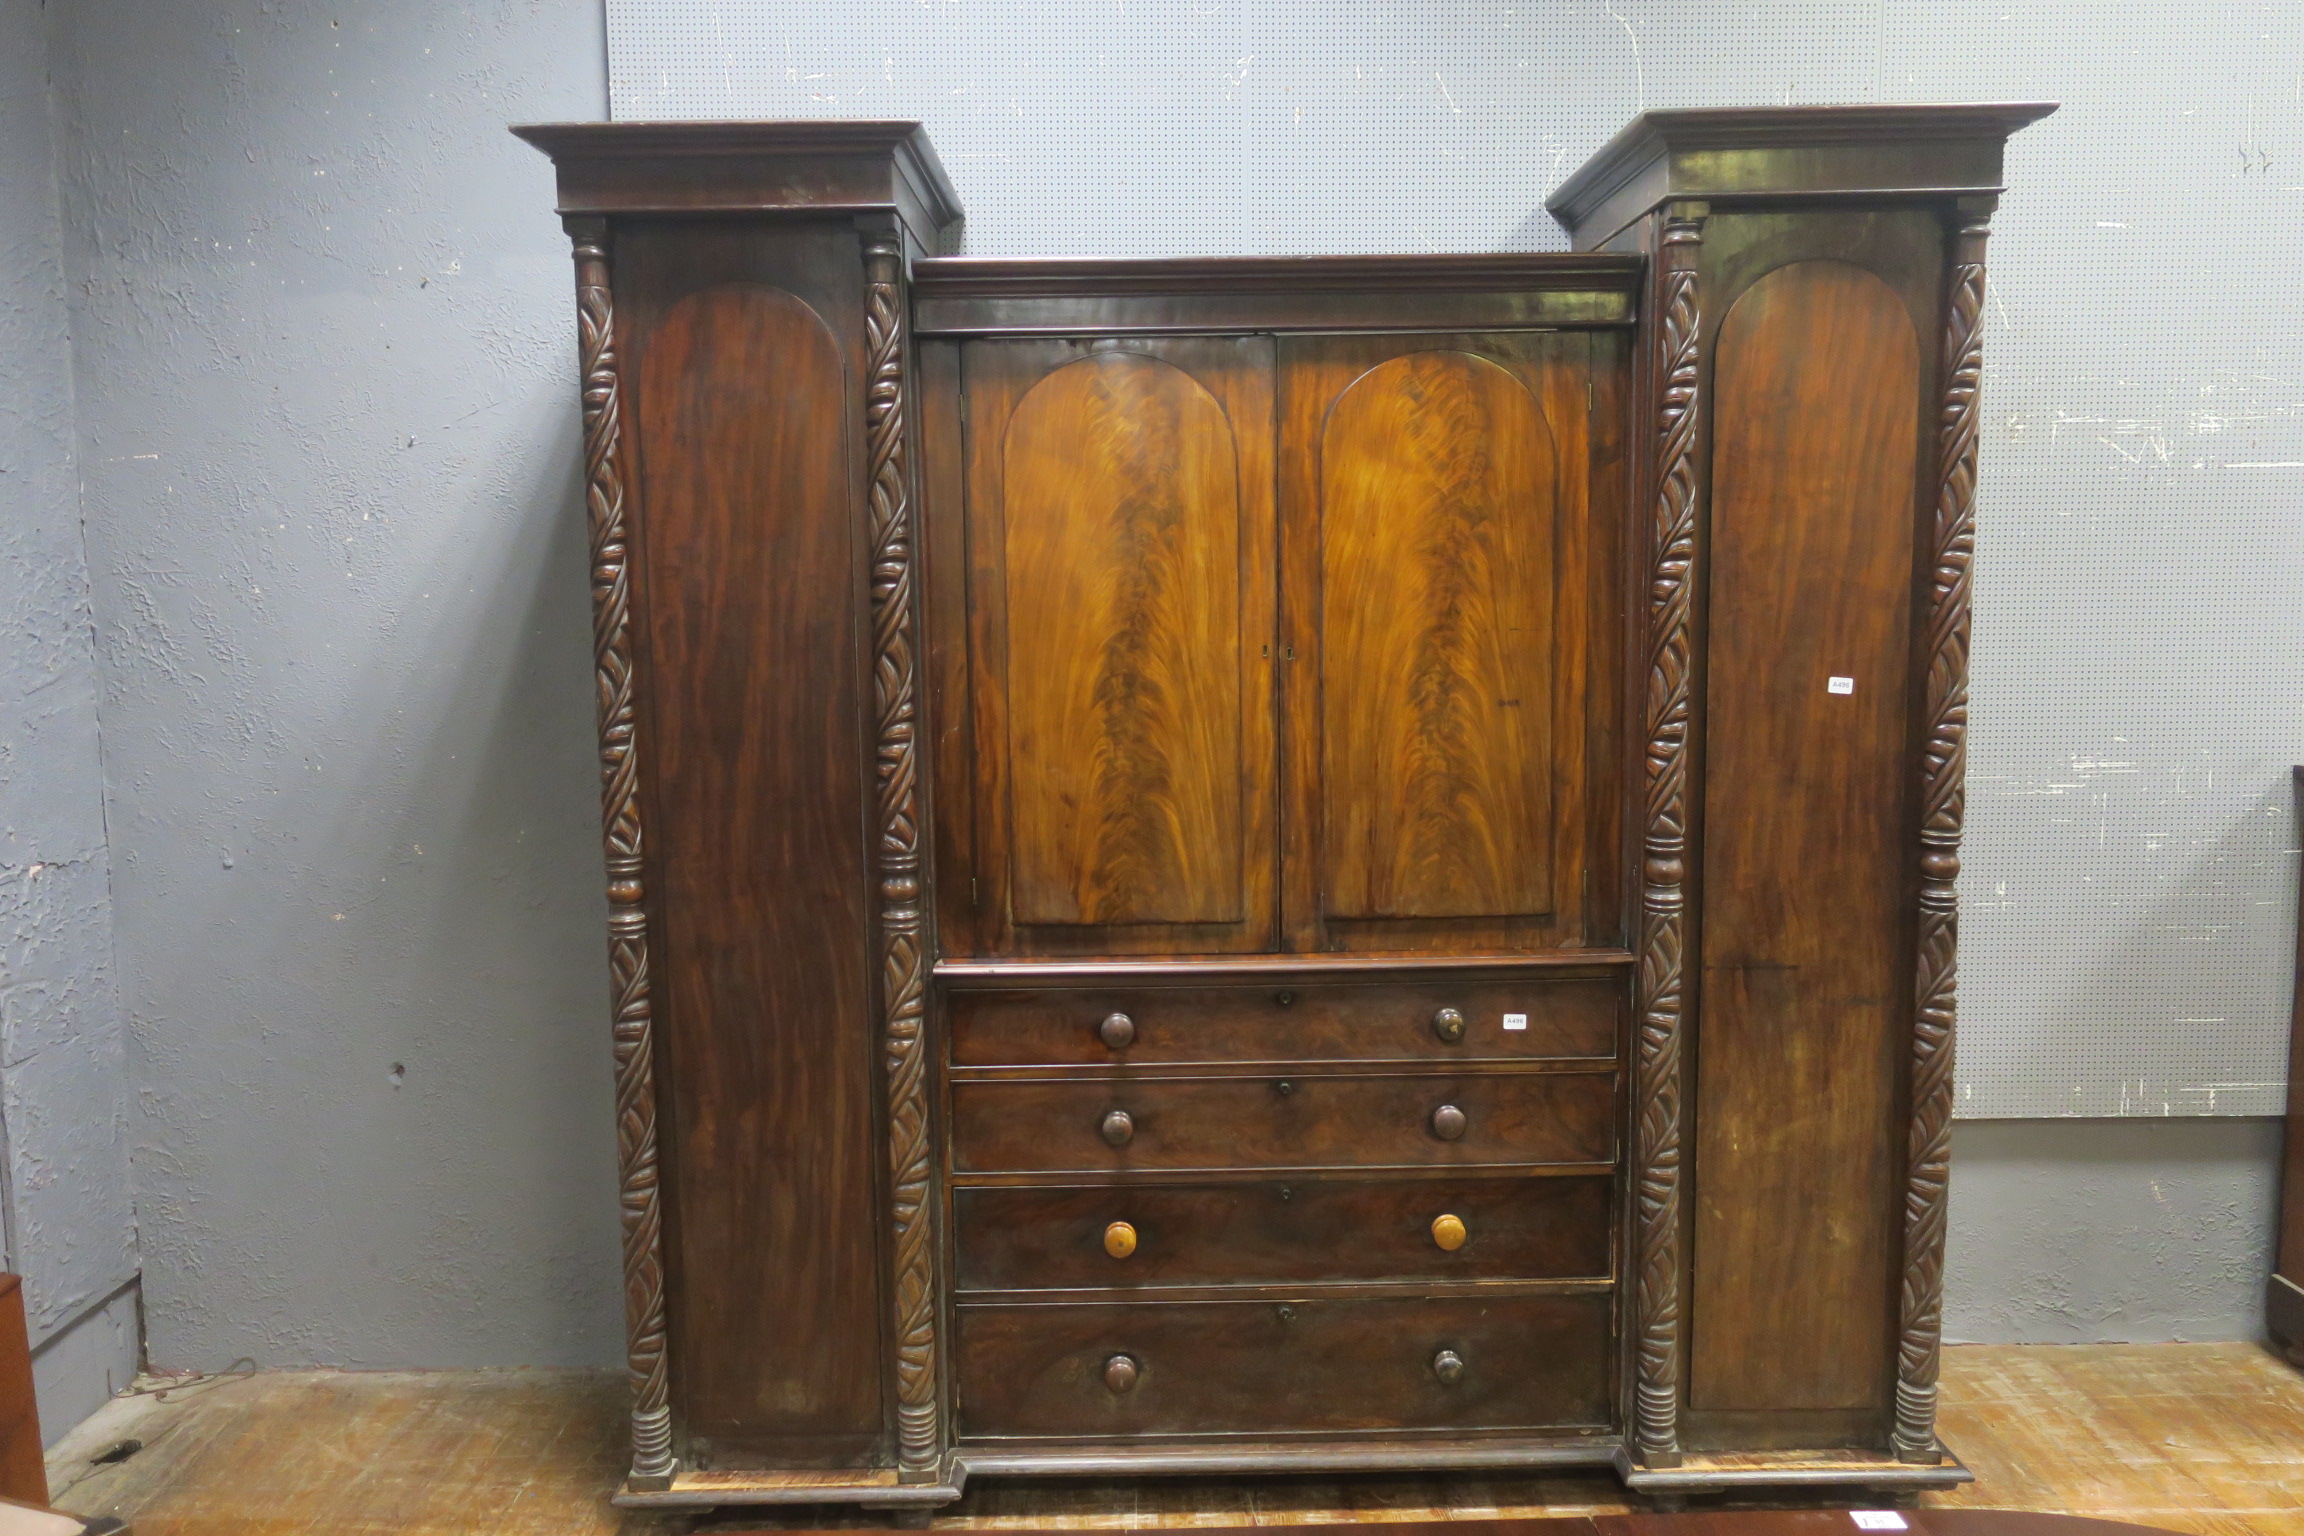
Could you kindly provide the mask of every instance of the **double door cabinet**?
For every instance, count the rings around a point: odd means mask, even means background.
[[[1575,249],[1555,254],[1115,262],[934,257],[959,206],[916,124],[583,124],[519,130],[553,156],[577,262],[633,1406],[630,1505],[847,1502],[924,1513],[975,1476],[1602,1465],[1657,1493],[1775,1480],[1915,1488],[1967,1478],[1934,1435],[1983,241],[2007,137],[2044,106],[1675,111],[1638,119],[1552,198]]]

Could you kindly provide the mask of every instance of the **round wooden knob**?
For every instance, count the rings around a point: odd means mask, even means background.
[[[1132,1118],[1126,1111],[1116,1109],[1109,1112],[1102,1118],[1099,1128],[1103,1139],[1111,1146],[1118,1147],[1126,1144],[1132,1140],[1134,1129]]]
[[[1437,1038],[1448,1044],[1460,1043],[1464,1038],[1467,1026],[1465,1017],[1457,1008],[1445,1007],[1436,1012],[1432,1020],[1432,1027]]]
[[[1113,1221],[1106,1227],[1103,1238],[1103,1246],[1108,1255],[1115,1259],[1129,1258],[1137,1249],[1138,1237],[1136,1230],[1130,1223],[1123,1221]]]
[[[1431,1362],[1431,1368],[1436,1378],[1445,1386],[1454,1386],[1461,1381],[1465,1372],[1465,1362],[1454,1350],[1443,1348],[1434,1355]]]
[[[1102,1019],[1097,1031],[1100,1040],[1108,1048],[1115,1051],[1124,1050],[1134,1043],[1136,1035],[1136,1026],[1130,1016],[1122,1012],[1113,1012]]]
[[[1116,1395],[1125,1394],[1133,1389],[1141,1374],[1138,1362],[1125,1353],[1110,1356],[1103,1366],[1102,1377],[1107,1389]]]
[[[1444,1251],[1454,1252],[1466,1243],[1468,1234],[1465,1224],[1460,1217],[1452,1213],[1443,1213],[1433,1219],[1430,1225],[1431,1237],[1437,1247]]]
[[[1468,1122],[1464,1111],[1454,1104],[1443,1104],[1434,1110],[1430,1117],[1430,1126],[1434,1135],[1443,1140],[1452,1141],[1458,1140],[1464,1135]]]

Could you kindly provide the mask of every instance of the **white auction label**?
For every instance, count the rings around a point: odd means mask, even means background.
[[[1522,1031],[1527,1028],[1528,1016],[1523,1013],[1508,1013],[1503,1016],[1503,1028],[1508,1031]]]
[[[1858,1529],[1868,1531],[1903,1531],[1909,1528],[1902,1514],[1892,1511],[1870,1511],[1859,1510],[1849,1512]]]
[[[1837,695],[1851,695],[1854,687],[1854,678],[1846,676],[1830,676],[1828,680],[1828,692]],[[1902,1523],[1895,1527],[1879,1527],[1883,1529],[1903,1529]]]

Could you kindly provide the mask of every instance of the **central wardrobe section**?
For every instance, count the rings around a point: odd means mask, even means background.
[[[1619,1160],[1627,999],[1628,633],[1626,406],[1638,259],[1555,255],[1175,263],[927,260],[914,273],[933,804],[953,1425],[974,1470],[1079,1469],[1096,1436],[1128,1437],[1127,1466],[1216,1467],[1230,1444],[1255,1465],[1284,1464],[1292,1443],[1331,1466],[1343,1439],[1387,1463],[1477,1460],[1484,1435],[1510,1460],[1593,1459],[1618,1426]]]

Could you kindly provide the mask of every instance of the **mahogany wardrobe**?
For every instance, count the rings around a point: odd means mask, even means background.
[[[596,644],[633,1438],[624,1504],[854,1503],[921,1514],[978,1476],[1613,1466],[1633,1488],[1670,1495],[1749,1482],[1934,1488],[1968,1476],[1935,1435],[1984,250],[2007,138],[2046,105],[1666,111],[1637,118],[1550,199],[1571,253],[1121,261],[936,257],[962,210],[917,124],[825,121],[521,127],[552,158],[575,257]]]

